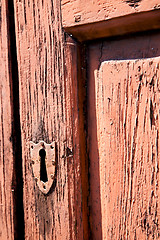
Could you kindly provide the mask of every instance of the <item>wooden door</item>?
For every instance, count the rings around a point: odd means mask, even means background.
[[[93,239],[159,239],[160,230],[158,222],[160,218],[159,177],[159,135],[160,123],[159,119],[160,115],[160,81],[159,83],[160,73],[159,67],[160,61],[160,32],[151,32],[147,34],[138,34],[128,37],[114,38],[95,42],[88,44],[88,135],[90,167],[90,183],[91,205],[90,211],[91,221],[91,229]]]
[[[160,99],[159,88],[160,36],[159,31],[133,35],[129,37],[115,37],[119,35],[159,28],[159,6],[157,0],[147,6],[148,0],[144,0],[141,7],[141,1],[118,1],[114,11],[110,2],[103,1],[95,7],[96,1],[89,1],[92,5],[91,12],[86,8],[86,0],[79,5],[79,1],[40,0],[0,0],[0,153],[0,239],[16,239],[20,240],[51,239],[79,239],[158,239],[160,211],[159,206],[159,109]],[[48,144],[55,141],[56,145],[56,168],[54,182],[48,194],[43,194],[37,185],[32,166],[30,142],[38,143],[42,140]],[[62,12],[72,13],[64,16],[72,16],[69,20],[62,19]],[[77,41],[65,33],[63,28],[77,38]],[[77,14],[77,9],[81,7],[82,15]],[[127,3],[125,15],[121,11]],[[87,42],[97,38],[103,39]],[[107,16],[106,8],[110,9]]]

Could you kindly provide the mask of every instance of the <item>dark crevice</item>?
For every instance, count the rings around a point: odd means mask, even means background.
[[[88,135],[87,128],[88,130],[88,120],[87,122],[88,117],[87,106],[88,108],[87,101],[87,69],[87,47],[85,43],[78,43],[77,46],[77,67],[78,87],[78,91],[79,113],[79,122],[80,130],[79,134],[80,138],[80,158],[81,170],[82,192],[82,203],[83,225],[83,229],[84,239],[86,240],[91,239],[93,238],[91,230],[91,224],[90,226],[91,221],[90,212],[90,192],[89,171],[89,160],[88,143],[87,139]]]
[[[139,6],[139,3],[143,0],[126,0],[125,2],[129,4],[130,7],[134,7],[135,8]]]
[[[20,121],[19,102],[19,90],[18,67],[17,56],[16,43],[15,28],[14,11],[14,7],[13,0],[8,0],[6,6],[7,23],[8,33],[8,48],[9,70],[10,88],[12,115],[12,134],[11,138],[13,149],[13,177],[12,182],[13,202],[14,206],[13,213],[14,235],[14,240],[25,240],[24,233],[24,220],[23,197],[23,187],[22,164],[22,158],[21,135]]]
[[[44,182],[47,182],[48,181],[47,172],[45,159],[46,157],[46,151],[43,149],[42,148],[39,152],[40,160],[40,180]]]
[[[150,100],[150,122],[151,128],[152,130],[152,125],[155,125],[154,112],[153,103],[152,105],[152,100]]]

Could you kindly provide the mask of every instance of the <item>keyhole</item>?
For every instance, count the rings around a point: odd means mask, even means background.
[[[44,182],[47,182],[48,180],[46,166],[45,158],[46,156],[46,151],[43,149],[42,148],[39,152],[40,160],[40,180]]]

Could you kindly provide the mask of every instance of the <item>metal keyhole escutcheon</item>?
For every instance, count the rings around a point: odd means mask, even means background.
[[[35,181],[36,181],[37,185],[41,191],[45,194],[47,194],[49,191],[53,183],[55,177],[56,157],[56,147],[55,142],[53,142],[50,144],[45,143],[44,141],[40,141],[39,143],[35,144],[35,143],[31,141],[30,144],[31,161],[32,165],[33,172]]]

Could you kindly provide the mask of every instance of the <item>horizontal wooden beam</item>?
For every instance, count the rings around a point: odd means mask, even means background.
[[[84,24],[71,26],[63,26],[66,32],[70,34],[80,42],[85,41],[92,40],[100,38],[115,36],[134,33],[135,32],[146,31],[151,30],[160,29],[160,10],[155,9],[157,10],[145,11],[143,12],[130,14],[102,21],[94,22],[88,24]]]
[[[64,27],[68,27],[91,23],[96,22],[112,19],[118,17],[120,17],[131,14],[154,10],[156,9],[160,9],[160,4],[159,0],[86,0],[61,0],[62,18],[62,22]]]

